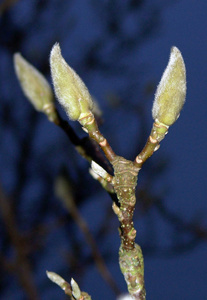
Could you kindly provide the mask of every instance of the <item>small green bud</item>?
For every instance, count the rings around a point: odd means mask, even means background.
[[[102,178],[107,179],[108,175],[108,174],[104,168],[103,168],[98,164],[94,161],[92,159],[91,167],[94,173],[96,174]]]
[[[59,286],[65,293],[67,295],[71,297],[72,295],[72,289],[69,283],[62,278],[62,277],[57,274],[58,273],[46,271],[47,277],[53,282]]]
[[[78,300],[79,299],[81,298],[81,292],[79,287],[76,281],[72,278],[70,283],[72,288],[72,294],[74,298]]]
[[[173,124],[177,119],[183,106],[185,101],[186,91],[186,74],[185,65],[180,51],[176,47],[172,47],[169,61],[167,66],[163,74],[160,82],[157,88],[153,105],[152,111],[153,119],[159,123],[163,123],[165,125],[169,126]]]
[[[41,73],[22,57],[20,53],[16,53],[15,55],[14,53],[14,65],[16,74],[19,81],[24,94],[32,104],[37,111],[40,111],[45,112],[45,111],[50,109],[51,106],[54,106],[54,99],[52,90],[49,84],[45,78]]]
[[[50,61],[51,70],[52,78],[56,95],[58,100],[65,110],[71,120],[77,120],[89,114],[92,108],[93,104],[91,97],[87,88],[83,82],[73,69],[68,65],[62,56],[60,47],[58,43],[56,43],[51,50]]]
[[[64,289],[65,281],[63,278],[54,272],[46,271],[47,276],[51,281],[55,283],[63,289]]]

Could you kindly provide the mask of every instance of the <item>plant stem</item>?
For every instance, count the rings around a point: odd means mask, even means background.
[[[136,157],[134,162],[137,167],[141,168],[144,162],[157,150],[158,150],[160,145],[159,144],[161,140],[163,140],[168,131],[169,126],[167,126],[157,121],[155,121],[152,128],[151,132],[146,144],[143,149],[137,157]]]
[[[97,123],[91,111],[88,115],[81,119],[79,119],[80,124],[86,129],[89,135],[89,137],[96,141],[99,145],[100,147],[103,151],[106,157],[109,161],[110,162],[112,162],[116,156],[108,142],[104,137],[99,130]]]
[[[116,193],[118,198],[120,207],[118,207],[114,202],[113,206],[113,210],[117,215],[120,222],[120,229],[121,245],[119,251],[119,260],[120,268],[127,284],[128,290],[132,297],[139,300],[144,300],[146,295],[144,284],[144,265],[142,252],[140,246],[135,243],[136,231],[134,227],[133,220],[133,215],[135,207],[136,201],[135,191],[137,183],[138,173],[140,168],[136,166],[133,162],[126,159],[122,157],[117,156],[112,163],[114,170],[114,177],[112,181]]]

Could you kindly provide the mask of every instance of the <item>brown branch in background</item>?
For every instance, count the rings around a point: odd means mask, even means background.
[[[27,175],[28,161],[29,161],[32,150],[32,146],[31,146],[33,142],[36,129],[36,125],[38,121],[38,116],[35,112],[35,111],[31,110],[28,114],[28,117],[30,121],[27,126],[25,133],[22,139],[20,140],[19,145],[20,150],[18,159],[17,160],[16,180],[14,189],[12,193],[12,197],[11,201],[15,200],[15,207],[13,208],[15,212],[15,209],[19,204],[21,197],[21,193],[23,192],[28,177]]]
[[[9,261],[7,258],[8,257],[5,257],[3,253],[0,253],[0,264],[3,268],[5,270],[10,273],[16,272],[15,271],[15,265],[14,263]]]
[[[56,184],[56,193],[59,198],[60,198],[75,222],[83,234],[87,242],[87,243],[91,249],[94,260],[97,267],[100,273],[103,278],[109,285],[116,295],[120,295],[120,291],[117,285],[107,267],[102,256],[101,255],[97,245],[89,229],[87,224],[79,212],[75,203],[70,185],[70,183],[67,179],[62,176],[57,179]]]
[[[25,249],[27,248],[24,241],[22,236],[18,230],[12,208],[10,204],[11,203],[10,199],[6,196],[0,184],[0,209],[1,215],[4,225],[15,251],[15,259],[12,268],[14,272],[28,299],[35,300],[40,299],[38,295],[37,289],[35,285],[29,260],[26,253]]]
[[[83,138],[80,139],[76,133],[67,121],[64,120],[60,115],[56,109],[56,114],[57,116],[55,124],[61,128],[66,134],[71,142],[73,144],[80,155],[91,163],[92,160],[96,162],[102,166],[110,173],[112,173],[112,169],[108,162],[106,158],[100,150],[99,146],[91,139],[87,137]]]
[[[207,229],[202,226],[199,222],[191,221],[187,222],[183,220],[183,218],[178,216],[177,214],[172,212],[167,208],[166,207],[163,201],[159,199],[155,199],[154,203],[159,212],[162,216],[164,218],[174,226],[174,227],[179,228],[179,232],[181,230],[184,232],[190,233],[196,237],[197,239],[204,240],[204,241],[207,240]]]
[[[153,255],[170,256],[192,249],[192,247],[198,246],[199,242],[206,241],[207,239],[207,229],[201,224],[201,220],[193,220],[185,221],[182,216],[180,216],[176,213],[171,211],[166,205],[165,201],[159,197],[151,195],[149,189],[150,183],[149,181],[147,187],[139,189],[137,197],[139,198],[142,204],[145,211],[148,211],[150,207],[155,207],[160,215],[160,217],[164,219],[168,225],[170,225],[174,228],[175,232],[178,236],[183,233],[190,234],[188,241],[176,243],[175,241],[176,235],[173,235],[173,239],[174,243],[168,247],[164,247],[156,245],[155,246],[147,245],[145,247],[147,252],[153,253]]]
[[[0,16],[2,15],[15,4],[16,4],[16,2],[20,1],[18,0],[4,0],[0,5]]]

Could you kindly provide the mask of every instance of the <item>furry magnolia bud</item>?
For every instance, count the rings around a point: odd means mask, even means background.
[[[41,73],[22,57],[20,53],[16,53],[15,55],[14,53],[14,61],[15,71],[18,79],[20,83],[22,89],[25,95],[32,104],[36,110],[44,112],[49,106],[53,105],[54,99],[52,90],[49,84],[45,78]]]
[[[165,125],[169,126],[173,124],[177,119],[183,106],[185,101],[186,91],[186,74],[185,65],[180,51],[176,47],[172,47],[169,61],[167,66],[164,72],[156,92],[152,110],[153,119],[159,123],[163,123]]]
[[[56,43],[51,50],[50,61],[51,70],[52,78],[56,95],[58,100],[65,110],[71,120],[77,120],[87,115],[91,111],[92,107],[92,100],[88,90],[83,82],[73,69],[68,65],[62,56],[60,47],[58,43]]]

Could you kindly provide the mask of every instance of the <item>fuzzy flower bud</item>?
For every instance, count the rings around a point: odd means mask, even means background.
[[[62,56],[60,47],[57,42],[53,47],[51,51],[50,58],[50,62],[52,78],[56,95],[58,100],[68,115],[71,120],[77,120],[83,117],[88,114],[91,110],[93,105],[91,97],[88,90],[83,82],[73,69],[68,65]]]
[[[153,119],[159,123],[163,123],[165,125],[169,126],[173,124],[177,119],[183,106],[185,101],[186,91],[186,74],[185,65],[180,51],[176,47],[172,47],[169,61],[167,66],[163,74],[155,95],[155,99],[153,105],[152,111]]]
[[[49,84],[45,78],[41,73],[22,57],[20,53],[16,53],[15,55],[14,53],[14,65],[16,74],[19,81],[22,89],[25,95],[32,104],[37,111],[40,111],[45,112],[46,109],[52,105],[53,105],[54,99],[52,90]]]

